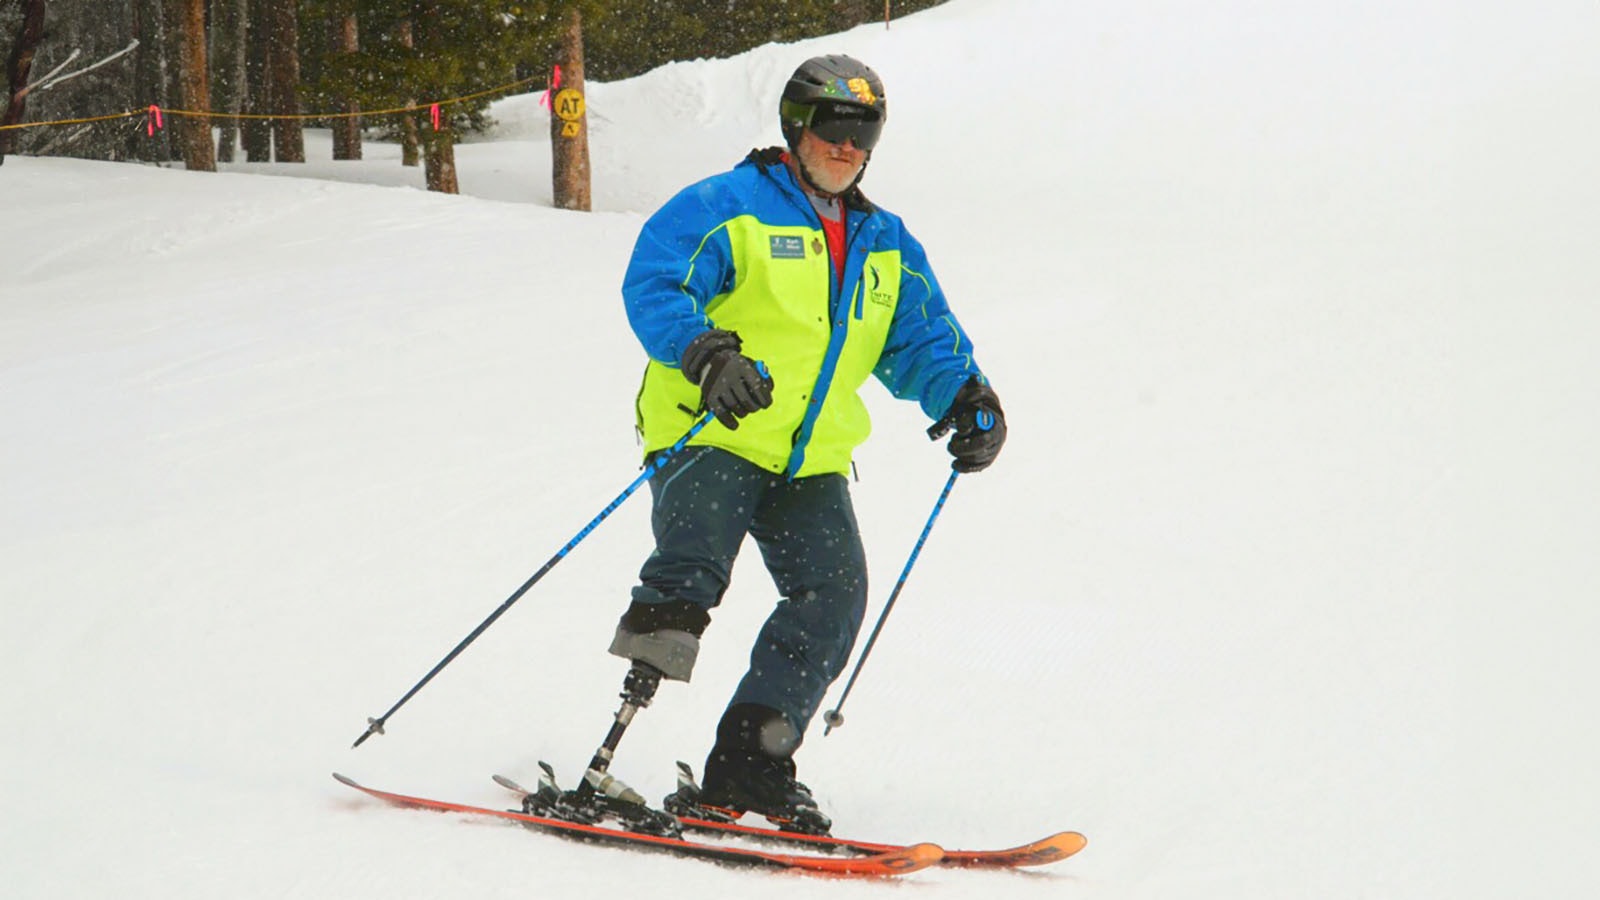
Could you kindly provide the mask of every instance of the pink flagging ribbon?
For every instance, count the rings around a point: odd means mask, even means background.
[[[152,104],[148,107],[147,116],[147,136],[153,136],[155,130],[160,129],[164,127],[162,113],[158,105]]]
[[[433,103],[430,109],[430,113],[433,131],[440,131],[441,119],[440,103]]]
[[[552,93],[560,88],[562,77],[561,69],[560,65],[554,65],[550,85],[550,86],[541,96],[540,101],[540,105],[548,109],[550,108],[550,100]]]

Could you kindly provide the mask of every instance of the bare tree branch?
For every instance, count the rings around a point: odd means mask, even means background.
[[[139,46],[139,40],[133,39],[127,47],[90,65],[55,78],[57,73],[80,54],[80,50],[74,49],[66,60],[49,73],[23,89],[23,95],[33,90],[43,91],[76,77],[80,76],[103,66],[131,52]]]
[[[75,48],[65,60],[49,72],[23,87],[19,93],[24,94],[38,87],[41,83],[48,82],[51,78],[69,65],[81,54],[81,50]]]

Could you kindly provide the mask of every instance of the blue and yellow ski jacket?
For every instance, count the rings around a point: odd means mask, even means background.
[[[674,444],[696,420],[701,394],[679,369],[683,351],[694,338],[713,326],[739,334],[745,355],[765,363],[774,382],[773,406],[745,417],[733,431],[713,421],[690,443],[717,446],[789,478],[849,471],[852,451],[870,434],[870,418],[857,390],[874,374],[896,397],[917,400],[931,419],[944,416],[961,385],[979,372],[969,340],[950,311],[921,246],[895,215],[872,205],[856,190],[847,198],[846,257],[842,281],[834,277],[821,220],[777,150],[756,151],[732,170],[685,188],[645,222],[621,288],[629,320],[650,359],[637,400],[637,415],[647,454]]]

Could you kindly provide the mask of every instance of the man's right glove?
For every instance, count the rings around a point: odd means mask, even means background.
[[[741,353],[741,340],[735,333],[718,329],[711,329],[692,340],[684,350],[681,369],[690,381],[700,386],[703,406],[712,412],[723,426],[731,430],[738,429],[738,419],[772,405],[773,380],[756,363]]]
[[[996,458],[1006,439],[1006,425],[999,399],[993,389],[975,375],[958,392],[944,420],[953,424],[955,433],[946,447],[954,458],[952,468],[961,473],[977,472],[987,468]]]

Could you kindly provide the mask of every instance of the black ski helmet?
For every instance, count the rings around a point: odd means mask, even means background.
[[[832,139],[827,129],[834,127],[833,135],[854,138],[859,148],[870,152],[877,140],[887,115],[886,99],[882,80],[869,66],[847,55],[828,55],[811,58],[798,67],[785,85],[780,101],[780,123],[787,145],[793,152],[804,128],[811,127],[826,139]]]

